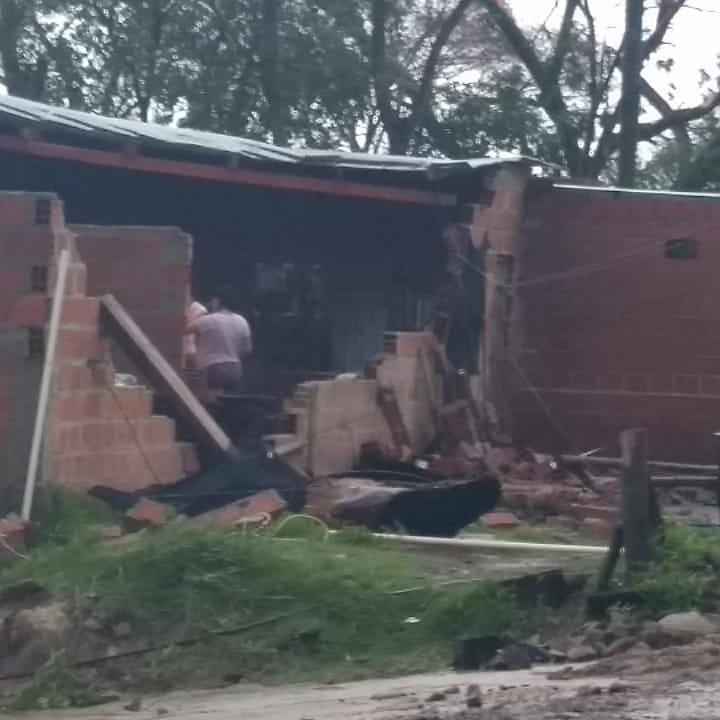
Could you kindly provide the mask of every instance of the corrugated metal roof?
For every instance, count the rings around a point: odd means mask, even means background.
[[[573,184],[568,183],[555,183],[554,187],[558,189],[577,191],[603,193],[607,194],[659,196],[667,197],[707,199],[720,200],[720,193],[716,192],[660,190],[637,188],[630,188],[611,186],[604,186]]]
[[[74,134],[79,138],[114,139],[120,142],[134,141],[147,148],[170,148],[231,156],[237,159],[281,165],[295,165],[322,166],[361,170],[407,173],[462,174],[484,167],[507,163],[519,163],[538,166],[546,164],[538,160],[520,155],[502,155],[490,158],[472,158],[455,160],[289,148],[283,148],[266,143],[222,134],[107,117],[48,105],[3,94],[0,98],[0,120],[22,128],[34,127],[40,131],[62,131]]]

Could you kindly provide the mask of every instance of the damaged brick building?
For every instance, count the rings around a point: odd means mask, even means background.
[[[476,337],[464,326],[480,379],[474,385],[482,405],[504,416],[517,441],[542,449],[576,452],[604,446],[611,453],[619,430],[642,425],[651,431],[654,458],[712,461],[716,411],[720,410],[720,337],[714,317],[717,291],[709,276],[717,249],[714,233],[720,214],[720,197],[577,186],[535,171],[542,163],[519,157],[490,160],[442,161],[289,150],[233,138],[88,115],[0,96],[0,192],[0,245],[2,249],[0,393],[0,450],[4,464],[25,462],[28,408],[36,401],[33,392],[18,393],[22,382],[36,388],[42,333],[56,234],[68,233],[77,247],[77,264],[88,269],[77,296],[115,294],[171,363],[179,368],[183,315],[190,289],[201,299],[219,284],[234,283],[259,339],[253,380],[258,388],[291,393],[299,382],[359,371],[392,334],[391,362],[381,371],[395,388],[416,450],[427,440],[430,418],[418,391],[421,373],[416,356],[449,271],[465,279],[465,293],[477,298],[484,332]],[[334,430],[324,448],[315,443],[304,463],[312,471],[331,472],[348,464],[360,444],[380,434],[372,380],[324,381],[312,397],[295,394],[298,404],[315,403],[314,421]],[[95,482],[106,453],[130,452],[125,428],[87,429],[89,404],[69,399],[72,427],[56,429],[57,455],[70,454],[54,471]],[[147,423],[147,436],[167,477],[183,474],[195,460],[139,393],[130,410]],[[88,375],[85,341],[65,340],[66,353],[79,353],[71,382],[103,403],[98,377]],[[95,304],[89,298],[82,306],[96,338]],[[281,275],[286,293],[262,294]],[[454,231],[473,242],[460,247],[447,240]],[[304,291],[288,293],[288,276]],[[296,434],[318,431],[299,425]]]

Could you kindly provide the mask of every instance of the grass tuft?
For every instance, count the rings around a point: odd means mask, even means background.
[[[324,540],[258,536],[191,528],[180,523],[143,535],[128,545],[115,547],[68,533],[65,544],[39,546],[27,560],[0,572],[0,586],[28,579],[38,580],[60,598],[95,597],[95,613],[109,623],[129,622],[134,639],[171,647],[126,662],[116,661],[130,687],[146,680],[153,689],[165,689],[185,682],[196,683],[228,676],[236,680],[271,682],[309,680],[343,680],[439,669],[449,664],[456,641],[467,635],[510,632],[524,627],[525,618],[511,595],[490,583],[438,588],[425,587],[423,575],[408,556],[368,541],[363,533],[342,533]],[[183,642],[205,636],[204,641],[180,648]],[[392,594],[396,590],[420,587],[417,591]]]
[[[649,570],[635,582],[636,589],[645,595],[649,612],[655,616],[694,609],[705,611],[716,611],[720,597],[720,582],[718,576],[720,565],[720,534],[711,530],[704,531],[668,523],[657,547],[655,559]]]

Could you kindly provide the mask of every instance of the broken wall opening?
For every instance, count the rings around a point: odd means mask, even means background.
[[[203,301],[220,286],[230,284],[238,289],[238,308],[253,324],[259,344],[252,371],[258,390],[273,390],[280,383],[272,377],[292,375],[292,383],[317,373],[359,370],[369,355],[381,350],[384,330],[417,330],[424,322],[445,261],[441,232],[449,220],[445,209],[336,198],[151,175],[122,170],[92,167],[72,162],[4,154],[0,167],[0,187],[33,190],[51,190],[63,197],[71,225],[179,227],[194,238],[192,277],[194,294]],[[277,267],[290,263],[303,271],[320,265],[323,305],[319,319],[315,313],[256,315],[256,264]],[[122,300],[135,313],[148,304],[148,298],[133,300],[129,295]],[[118,249],[122,247],[123,237],[117,236]]]

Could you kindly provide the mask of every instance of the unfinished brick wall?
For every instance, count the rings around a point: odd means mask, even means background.
[[[391,333],[388,351],[377,369],[377,379],[341,377],[332,380],[302,383],[288,405],[290,413],[296,416],[296,439],[302,448],[296,465],[316,477],[343,472],[352,467],[358,459],[362,446],[367,443],[377,443],[389,447],[393,446],[392,436],[386,420],[378,406],[378,391],[381,385],[393,388],[414,452],[423,452],[434,435],[428,389],[423,376],[418,353],[430,343],[428,333]]]
[[[157,482],[172,482],[196,467],[193,449],[175,442],[173,423],[166,418],[152,416],[150,392],[144,388],[114,388],[114,373],[106,340],[100,336],[98,298],[86,297],[86,268],[78,258],[73,236],[64,226],[62,203],[53,195],[0,193],[0,404],[0,514],[17,509],[28,460],[45,348],[45,331],[55,279],[55,257],[64,246],[73,251],[59,338],[56,367],[47,425],[48,431],[43,468],[46,480],[80,491],[98,483],[130,489]]]
[[[525,386],[515,397],[517,438],[539,447],[584,451],[601,446],[614,449],[620,430],[641,425],[651,431],[651,451],[654,458],[715,462],[713,432],[720,430],[720,285],[717,279],[720,266],[720,199],[559,187],[536,199],[528,213],[529,234],[522,259],[524,280],[530,283],[520,289],[520,325],[523,339],[522,364],[528,380],[537,388],[543,403]]]
[[[189,297],[192,263],[192,239],[177,228],[151,227],[111,227],[74,225],[70,228],[75,235],[79,254],[88,269],[88,294],[95,296],[113,294],[124,306],[169,362],[177,369],[181,366],[185,311]],[[125,371],[128,364],[117,356],[115,360]]]
[[[43,360],[44,342],[44,328],[47,312],[48,266],[54,243],[68,237],[62,222],[62,208],[54,195],[45,194],[0,193],[0,515],[12,510],[17,511],[29,456],[32,430]]]

